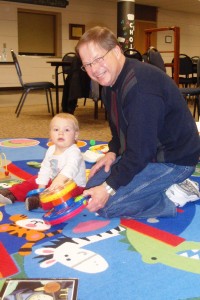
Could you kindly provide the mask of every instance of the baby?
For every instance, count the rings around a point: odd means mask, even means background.
[[[48,148],[44,160],[42,161],[40,169],[37,176],[34,176],[27,180],[15,185],[8,189],[0,189],[0,203],[9,204],[19,201],[26,203],[26,208],[29,210],[39,207],[39,195],[34,195],[27,198],[27,193],[32,190],[44,188],[48,187],[50,191],[63,186],[70,178],[78,185],[77,194],[81,194],[83,191],[86,184],[86,173],[84,160],[80,150],[76,144],[79,133],[79,125],[77,120],[73,115],[66,113],[61,113],[54,116],[50,123],[50,139],[53,145]]]

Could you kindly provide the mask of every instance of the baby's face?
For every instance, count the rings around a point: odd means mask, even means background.
[[[62,149],[64,150],[73,145],[78,137],[78,133],[75,129],[75,126],[72,120],[58,117],[54,117],[50,125],[50,136],[51,140],[60,150]]]

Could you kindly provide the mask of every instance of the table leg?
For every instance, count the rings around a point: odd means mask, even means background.
[[[56,113],[59,113],[59,90],[58,75],[58,70],[59,66],[56,66],[55,71],[55,83],[56,97]]]

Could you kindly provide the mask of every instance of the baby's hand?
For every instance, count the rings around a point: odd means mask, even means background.
[[[48,190],[52,191],[62,187],[65,185],[63,183],[55,182],[56,183],[52,183],[48,188]]]
[[[67,180],[67,179],[64,175],[60,174],[53,180],[53,181],[49,188],[49,190],[53,190],[64,186]]]

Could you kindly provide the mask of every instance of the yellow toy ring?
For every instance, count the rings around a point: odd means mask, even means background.
[[[58,188],[52,191],[50,191],[47,189],[43,192],[40,195],[40,200],[42,203],[46,203],[51,202],[60,198],[62,198],[69,193],[75,188],[77,187],[76,183],[72,180],[68,180],[66,185]],[[64,198],[67,199],[67,197]]]

